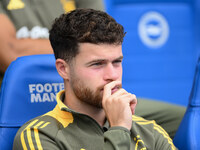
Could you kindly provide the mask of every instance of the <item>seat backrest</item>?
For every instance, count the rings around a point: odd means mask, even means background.
[[[36,55],[20,57],[13,61],[5,73],[1,88],[0,101],[0,150],[7,150],[12,149],[12,145],[14,137],[19,127],[29,120],[35,117],[45,113],[50,110],[55,106],[56,102],[56,93],[63,89],[64,89],[64,85],[63,80],[59,75],[56,70],[55,65],[55,60],[54,55],[48,54],[50,55]]]
[[[181,150],[199,150],[200,148],[200,126],[199,128],[200,120],[200,56],[196,66],[196,70],[193,83],[193,88],[192,88],[189,100],[189,104],[188,105],[187,110],[176,134],[174,138],[174,144]],[[200,0],[198,0],[197,2],[196,0],[195,9],[196,13],[195,14],[195,23],[196,27],[195,32],[196,30],[196,35],[195,37],[198,42],[200,39],[200,17],[199,19],[200,13]],[[199,42],[195,45],[198,52],[199,57],[200,55],[200,42]]]
[[[174,138],[174,144],[177,145],[175,146],[181,150],[199,150],[200,148],[200,126],[199,128],[200,120],[200,58],[199,60],[196,68],[196,72],[193,84],[193,87],[191,92],[189,104],[187,108],[187,110],[176,134]]]
[[[123,68],[124,72],[123,77],[123,84],[124,88],[140,97],[144,97],[166,101],[187,106],[194,75],[197,58],[197,52],[194,47],[195,43],[194,34],[195,34],[194,27],[194,16],[195,12],[193,8],[195,0],[105,0],[106,11],[125,27],[126,34],[123,45],[123,53],[124,57],[123,64]]]

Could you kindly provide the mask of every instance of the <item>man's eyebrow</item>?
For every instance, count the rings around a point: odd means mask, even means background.
[[[109,60],[106,59],[96,59],[91,61],[87,63],[85,64],[88,65],[100,62],[105,62]]]
[[[91,61],[87,63],[85,64],[88,65],[95,63],[102,62],[110,61],[107,59],[96,59]],[[112,62],[118,60],[122,60],[123,58],[123,56],[119,56],[121,57],[116,58],[113,60],[112,61]]]
[[[123,58],[123,56],[121,56],[115,59],[113,60],[122,60]]]

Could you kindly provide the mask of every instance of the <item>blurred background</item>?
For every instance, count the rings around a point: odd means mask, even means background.
[[[123,73],[123,82],[124,88],[131,92],[135,93],[138,97],[155,99],[185,106],[187,106],[191,90],[198,56],[200,28],[200,12],[200,4],[199,0],[104,0],[106,11],[125,27],[126,34],[123,46],[123,52],[124,56],[123,65],[124,72]]]

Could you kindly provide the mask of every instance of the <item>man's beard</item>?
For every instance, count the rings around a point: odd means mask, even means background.
[[[88,87],[86,87],[84,83],[79,79],[78,79],[75,77],[73,77],[71,81],[71,86],[74,92],[74,93],[79,100],[90,105],[94,106],[98,108],[102,108],[102,104],[103,92],[103,86],[96,89],[96,91],[94,92]]]

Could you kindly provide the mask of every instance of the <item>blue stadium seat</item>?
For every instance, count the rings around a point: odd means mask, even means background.
[[[8,68],[6,72],[2,83],[0,97],[0,150],[11,150],[13,142],[14,137],[19,127],[27,121],[46,112],[50,110],[54,107],[56,103],[55,98],[56,93],[61,90],[64,89],[64,85],[63,80],[59,75],[56,70],[55,65],[55,60],[54,55],[34,55],[30,56],[26,56],[18,58],[13,62],[11,64]]]
[[[183,119],[176,134],[174,138],[174,143],[178,149],[183,150],[199,150],[200,148],[200,126],[199,128],[200,120],[200,59],[199,59],[193,84],[193,87],[191,92],[189,104],[187,108],[187,110]]]
[[[195,72],[195,66],[197,59],[197,50],[195,49],[195,45],[198,41],[195,42],[194,17],[195,14],[194,7],[196,0],[105,0],[106,11],[125,27],[126,34],[123,46],[124,61],[123,64],[124,71],[123,76],[123,84],[125,89],[136,94],[139,97],[155,99],[187,106],[191,88],[192,88],[193,77]]]
[[[193,87],[191,91],[188,107],[184,117],[174,138],[174,142],[178,149],[179,148],[181,150],[199,150],[200,148],[200,130],[199,126],[200,122],[200,58],[199,56],[198,64],[197,62],[195,77],[194,75]],[[200,0],[197,0],[195,3],[195,8],[194,6],[195,14],[195,37],[197,41],[200,41]],[[197,50],[197,55],[199,55],[200,56],[200,42],[196,42],[195,46]]]

